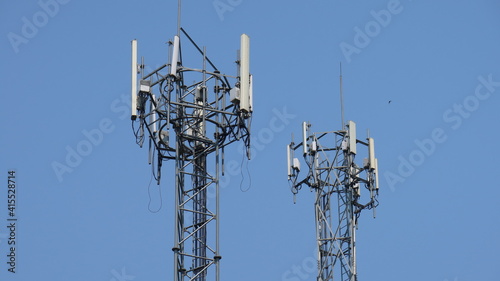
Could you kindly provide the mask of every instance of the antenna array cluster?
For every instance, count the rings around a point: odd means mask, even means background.
[[[219,250],[219,176],[224,174],[224,148],[233,142],[242,141],[246,145],[248,158],[250,149],[250,126],[253,107],[252,100],[252,77],[250,73],[250,38],[245,34],[241,35],[241,50],[237,64],[238,74],[233,76],[222,74],[207,56],[206,48],[200,48],[183,28],[179,28],[179,32],[170,43],[170,60],[150,73],[145,72],[144,57],[139,63],[137,52],[137,40],[132,40],[131,89],[131,118],[137,143],[142,147],[145,140],[149,141],[149,164],[153,166],[153,174],[159,185],[161,177],[161,167],[164,161],[171,160],[175,162],[175,198],[176,204],[174,254],[174,281],[189,280],[205,281],[209,272],[215,272],[215,280],[219,280],[219,261],[221,257]],[[181,34],[184,41],[194,47],[203,66],[200,70],[183,65],[181,42]],[[209,187],[215,190],[215,204],[209,204],[207,194]]]
[[[293,140],[287,147],[287,164],[288,178],[295,201],[295,196],[303,186],[308,186],[315,194],[315,216],[318,256],[318,281],[328,281],[332,280],[351,281],[357,281],[355,238],[358,225],[358,219],[362,210],[371,208],[375,217],[375,208],[378,204],[378,172],[377,161],[375,157],[374,140],[368,137],[365,141],[356,138],[356,124],[352,121],[348,121],[345,129],[337,131],[310,133],[310,124],[303,122],[301,143],[296,144]],[[366,157],[361,164],[357,164],[355,158],[363,152],[357,148],[358,144],[365,147],[364,152]],[[302,154],[303,160],[294,156],[297,153]],[[306,168],[303,172],[300,178],[301,166]]]

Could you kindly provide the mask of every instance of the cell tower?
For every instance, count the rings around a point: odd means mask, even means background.
[[[142,147],[147,134],[149,143],[149,164],[153,166],[153,174],[160,185],[162,161],[173,160],[175,163],[175,228],[173,252],[174,256],[174,281],[188,280],[205,281],[208,275],[215,274],[215,280],[219,280],[219,261],[221,257],[219,250],[219,176],[224,175],[224,148],[235,141],[244,141],[249,159],[250,135],[250,125],[252,113],[252,79],[249,66],[249,37],[245,34],[241,35],[241,47],[237,61],[238,74],[233,76],[222,74],[207,56],[206,47],[200,48],[180,25],[180,0],[177,33],[169,43],[169,61],[150,73],[145,73],[144,58],[139,64],[137,56],[137,40],[132,40],[132,107],[131,116],[134,133],[138,144]],[[182,59],[186,52],[181,43],[194,47],[189,57],[191,61],[197,55],[201,66],[197,68],[185,66]],[[215,193],[214,200],[208,200],[208,189]]]
[[[323,281],[339,280],[344,281],[357,281],[356,254],[356,232],[361,211],[365,209],[373,209],[373,214],[375,218],[375,208],[378,204],[378,172],[373,139],[369,137],[364,141],[356,138],[356,124],[349,120],[342,130],[324,132],[310,133],[310,123],[302,122],[302,140],[297,145],[293,140],[287,147],[287,159],[288,177],[294,197],[303,186],[308,186],[315,194],[315,220],[318,260],[318,270],[317,281]],[[301,161],[294,156],[297,150],[301,153],[307,168],[306,174],[300,179],[298,174],[301,170]],[[364,146],[366,157],[361,165],[356,164],[355,158],[361,151],[356,148],[358,144]]]

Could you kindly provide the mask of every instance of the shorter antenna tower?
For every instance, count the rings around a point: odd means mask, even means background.
[[[362,210],[367,209],[372,209],[375,218],[375,208],[378,204],[378,170],[373,139],[369,137],[365,140],[356,139],[356,124],[352,121],[348,121],[344,129],[337,131],[310,133],[310,123],[302,122],[302,141],[296,144],[292,136],[292,141],[287,147],[287,161],[288,177],[295,202],[295,196],[303,186],[308,186],[315,194],[315,219],[318,261],[317,281],[330,281],[334,280],[347,281],[357,281],[356,254],[356,231],[358,227],[358,220]],[[361,164],[356,164],[355,158],[363,152],[357,149],[357,145],[363,146],[366,157]],[[302,154],[305,170],[303,176],[299,177],[301,169],[301,162],[294,154]]]

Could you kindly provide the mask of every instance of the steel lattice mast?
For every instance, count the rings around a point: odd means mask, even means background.
[[[310,187],[315,193],[315,213],[316,235],[318,254],[318,270],[317,281],[323,281],[339,280],[344,281],[357,281],[356,256],[356,231],[360,214],[363,209],[374,209],[378,204],[377,162],[374,152],[374,142],[372,138],[367,138],[367,141],[356,139],[356,127],[354,122],[348,121],[346,130],[315,133],[310,133],[310,124],[303,122],[302,142],[297,144],[292,141],[288,146],[288,177],[294,197],[304,185]],[[356,144],[365,145],[367,157],[361,165],[357,165],[355,159],[357,152]],[[301,167],[300,160],[294,156],[296,150],[300,150],[308,169],[305,176],[298,178]],[[366,194],[362,199],[362,193]]]
[[[201,281],[207,280],[208,275],[214,273],[215,280],[219,280],[219,261],[221,257],[219,250],[219,176],[224,174],[224,147],[234,142],[241,141],[245,142],[249,158],[250,134],[250,124],[252,109],[252,92],[251,77],[249,73],[249,36],[242,34],[240,56],[238,62],[238,75],[232,76],[222,74],[207,56],[205,48],[200,48],[183,29],[179,27],[179,32],[170,43],[170,61],[151,72],[145,73],[145,64],[137,62],[137,40],[132,41],[132,120],[137,143],[142,147],[147,134],[149,145],[149,163],[153,165],[153,174],[160,185],[162,161],[175,160],[175,233],[173,250],[174,254],[174,281],[192,280]],[[181,38],[187,42],[198,55],[201,66],[197,68],[184,66],[182,60]],[[209,203],[208,190],[213,189],[215,195]],[[138,82],[138,69],[140,74]]]

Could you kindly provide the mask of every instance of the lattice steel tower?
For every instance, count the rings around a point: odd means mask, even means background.
[[[294,197],[303,186],[308,186],[315,194],[315,218],[318,261],[318,270],[317,281],[324,281],[338,280],[343,281],[357,281],[356,256],[356,231],[360,214],[363,209],[372,209],[375,217],[375,208],[378,204],[377,198],[378,194],[377,163],[374,151],[374,142],[372,138],[367,138],[366,141],[356,139],[356,127],[354,122],[348,121],[346,129],[335,131],[310,133],[310,124],[304,122],[302,126],[302,141],[297,144],[293,141],[287,146],[288,177]],[[356,164],[355,159],[358,154],[357,143],[367,148],[365,152],[367,157],[361,165]],[[294,157],[296,149],[302,154],[307,168],[303,177],[299,179],[299,173],[301,169],[301,161]],[[362,193],[364,196],[366,202],[362,204]]]
[[[174,281],[189,280],[203,281],[214,274],[215,278],[209,280],[219,280],[219,261],[221,257],[219,249],[219,176],[224,174],[224,148],[235,141],[242,141],[246,144],[247,157],[249,157],[250,135],[250,124],[252,113],[252,78],[249,71],[249,37],[243,33],[241,37],[241,47],[237,61],[237,75],[231,76],[221,73],[207,56],[206,48],[200,48],[180,25],[179,21],[177,34],[169,43],[169,62],[146,74],[144,60],[137,61],[137,40],[132,40],[132,123],[137,141],[141,148],[147,137],[149,144],[149,162],[153,167],[153,174],[160,185],[162,162],[169,160],[175,161],[175,239],[173,248],[174,256]],[[191,62],[197,52],[199,67],[185,67],[182,59],[187,53],[185,46],[192,46],[190,57]],[[211,201],[208,195],[209,189],[215,194]],[[187,44],[181,48],[181,42]]]

